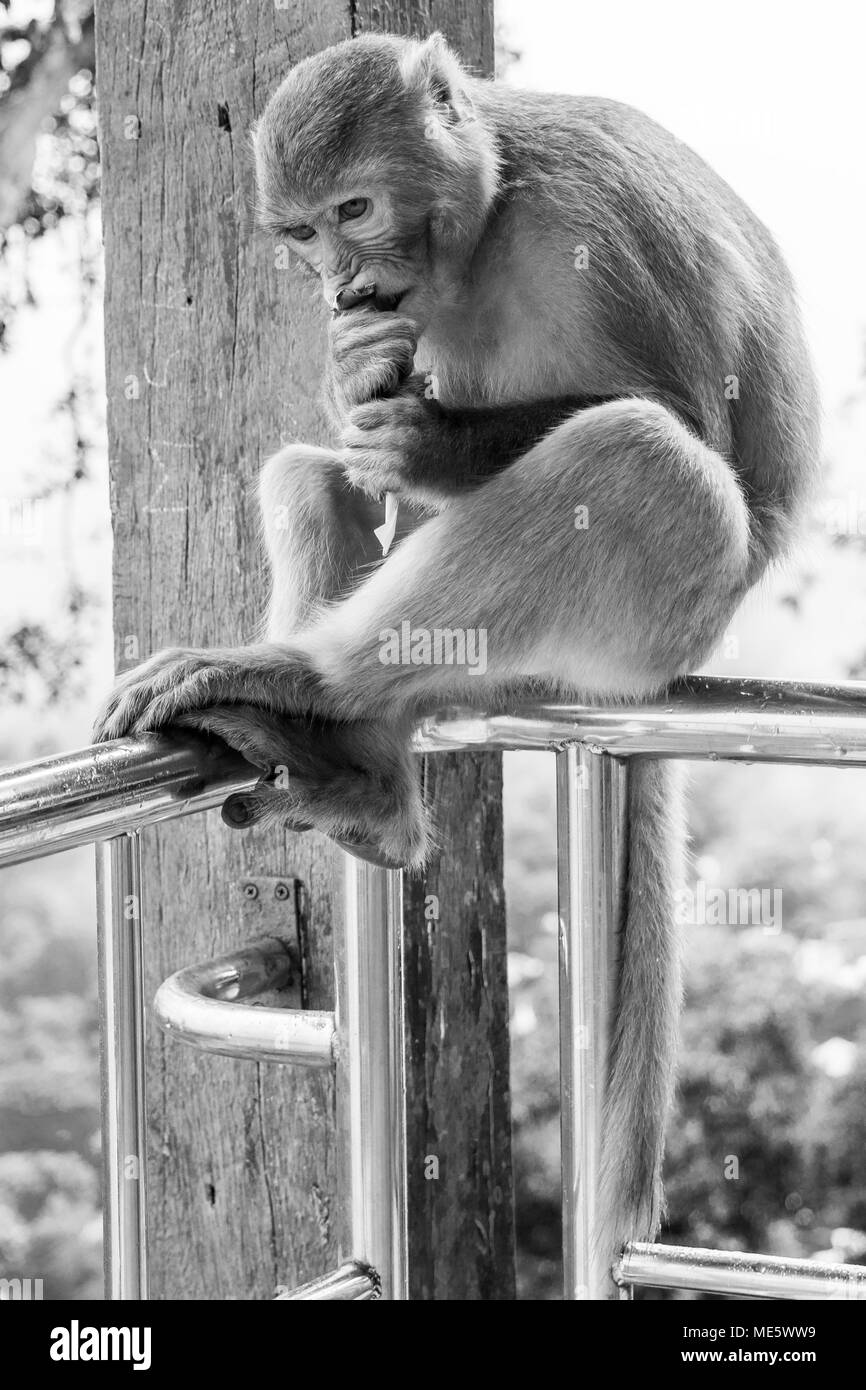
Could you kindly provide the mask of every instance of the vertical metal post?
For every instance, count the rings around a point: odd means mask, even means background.
[[[598,1202],[600,1154],[611,1014],[616,995],[617,934],[621,925],[625,881],[627,814],[627,769],[624,761],[577,745],[557,753],[557,824],[560,973],[560,1062],[564,1283],[564,1299],[607,1299],[619,1296],[598,1237],[605,1219]]]
[[[372,866],[346,855],[344,869],[344,905],[341,940],[336,943],[338,1056],[337,1061],[338,1112],[345,1189],[350,1203],[350,1246],[345,1256],[371,1266],[378,1277],[383,1299],[407,1300],[408,1294],[406,1199],[406,1117],[402,935],[402,874]]]
[[[99,958],[102,1094],[102,1145],[103,1149],[106,1295],[109,1299],[138,1300],[147,1298],[145,1207],[146,1149],[144,1082],[144,1028],[140,838],[136,831],[96,845]]]

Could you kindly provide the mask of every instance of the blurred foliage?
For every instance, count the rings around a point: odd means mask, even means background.
[[[866,1260],[866,1014],[862,1003],[866,971],[866,920],[848,913],[866,900],[866,876],[856,817],[846,834],[831,823],[829,808],[844,774],[804,770],[715,768],[696,771],[691,807],[693,878],[705,873],[724,886],[774,885],[783,891],[784,917],[779,931],[758,925],[692,926],[685,930],[686,1004],[681,1037],[678,1095],[668,1128],[666,1167],[667,1218],[662,1238],[670,1243],[859,1262]],[[560,1246],[555,877],[552,769],[535,754],[511,759],[506,806],[515,1163],[521,1298],[548,1299],[559,1297]],[[789,794],[792,776],[799,779],[800,797]],[[822,836],[823,829],[835,830],[835,846]]]
[[[0,173],[0,260],[11,244],[39,238],[68,216],[83,222],[89,208],[98,202],[99,171],[94,82],[94,22],[92,0],[56,0],[50,5],[31,4],[32,14],[21,24],[6,9],[0,13],[0,153],[4,156]],[[82,290],[97,285],[97,264],[82,264]],[[19,302],[30,295],[27,279],[19,287],[16,275],[4,287],[6,293],[17,287]],[[0,314],[0,346],[4,343],[8,312]],[[11,304],[0,301],[0,308],[7,311]]]
[[[50,631],[44,624],[26,622],[6,633],[0,647],[0,698],[12,704],[54,704],[61,700],[68,701],[84,693],[81,679],[85,668],[85,645],[82,636],[82,625],[78,620],[85,602],[80,590],[72,588],[68,595],[65,614],[58,614]]]
[[[96,1022],[96,968],[92,908],[92,854],[84,850],[5,870],[0,879],[0,1095],[0,1277],[42,1279],[45,1299],[101,1298],[101,1231],[99,1189],[99,1091]]]
[[[42,1279],[44,1299],[102,1299],[101,1256],[101,1223],[98,1212],[97,1179],[92,1167],[76,1155],[40,1150],[0,1154],[0,1269],[17,1271],[13,1277]]]
[[[64,229],[73,233],[64,243],[67,255],[74,247],[74,282],[79,302],[79,331],[83,331],[99,304],[101,292],[101,241],[99,225],[99,164],[95,100],[93,4],[88,0],[56,0],[0,10],[0,351],[11,351],[15,342],[15,323],[20,313],[39,309],[40,259],[33,254],[38,243]],[[92,644],[97,604],[94,596],[70,574],[51,621],[25,619],[0,632],[0,700],[36,707],[81,695],[82,653]],[[27,495],[0,498],[7,518],[23,508],[31,514],[53,496],[65,502],[89,473],[95,433],[102,428],[104,387],[78,358],[74,339],[69,345],[68,373],[62,395],[45,403],[46,414],[56,419],[57,458],[41,458],[38,480],[25,480]]]

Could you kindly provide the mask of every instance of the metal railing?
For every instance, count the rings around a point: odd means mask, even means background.
[[[618,911],[627,843],[628,763],[633,756],[866,767],[866,686],[791,685],[709,678],[683,681],[662,701],[602,707],[537,702],[501,716],[452,709],[425,721],[417,733],[418,751],[545,748],[556,753],[560,931],[561,1111],[565,1299],[629,1297],[634,1286],[650,1286],[766,1298],[866,1298],[866,1268],[636,1243],[627,1246],[614,1270],[596,1267],[590,1255],[602,1215],[597,1209],[597,1181],[605,1084],[607,1021],[611,1013]],[[406,1140],[402,975],[402,876],[344,856],[343,902],[335,941],[336,1014],[242,1003],[282,984],[292,967],[285,942],[268,937],[217,960],[184,968],[161,986],[155,999],[156,1016],[170,1035],[209,1051],[279,1063],[336,1068],[343,1189],[350,1204],[352,1248],[341,1268],[282,1296],[291,1300],[407,1299]],[[11,769],[0,777],[0,867],[90,842],[98,842],[107,1288],[111,1298],[147,1297],[140,832],[151,823],[211,808],[253,784],[256,774],[242,758],[197,739],[147,735]]]

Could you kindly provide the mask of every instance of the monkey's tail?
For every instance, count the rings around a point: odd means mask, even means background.
[[[675,891],[681,879],[684,839],[679,771],[671,763],[636,760],[630,765],[628,803],[629,838],[624,925],[620,941],[617,999],[611,1026],[608,1079],[603,1130],[599,1200],[601,1219],[596,1257],[609,1271],[626,1241],[654,1239],[663,1213],[661,1174],[666,1120],[674,1088],[681,993],[680,944],[674,916]]]

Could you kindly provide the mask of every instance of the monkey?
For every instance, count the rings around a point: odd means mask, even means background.
[[[259,487],[272,580],[263,639],[245,647],[166,650],[121,678],[96,721],[98,740],[180,725],[219,735],[262,770],[255,790],[223,808],[229,824],[278,823],[321,830],[355,854],[392,867],[423,868],[436,833],[422,799],[410,738],[419,720],[443,704],[506,711],[532,695],[592,702],[649,698],[706,661],[745,595],[790,548],[817,470],[820,407],[791,276],[769,231],[699,155],[642,113],[608,99],[524,92],[469,73],[439,34],[423,40],[371,35],[340,43],[296,64],[271,97],[253,135],[260,221],[323,286],[329,344],[326,392],[335,432],[331,445],[288,444],[265,465]],[[594,1256],[608,1268],[626,1240],[652,1239],[660,1226],[664,1124],[674,1082],[680,982],[672,903],[683,829],[669,763],[633,760],[629,785],[630,843],[602,1144],[600,1206],[605,1215]],[[396,540],[384,558],[375,537],[387,493],[398,499]]]

